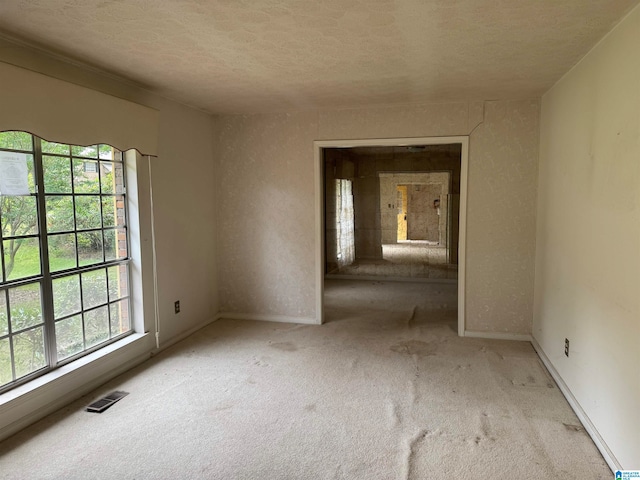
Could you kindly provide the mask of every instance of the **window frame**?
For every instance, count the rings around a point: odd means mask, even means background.
[[[30,192],[30,196],[35,198],[38,231],[18,238],[37,238],[39,250],[40,273],[12,280],[6,279],[4,241],[19,236],[13,235],[0,241],[0,294],[6,302],[7,332],[0,337],[9,341],[12,380],[0,386],[0,394],[16,388],[117,342],[137,332],[133,311],[134,298],[132,279],[132,252],[128,188],[128,171],[127,152],[120,152],[120,160],[101,158],[99,148],[94,158],[74,154],[73,145],[69,145],[69,154],[51,154],[69,160],[71,193],[50,193],[45,192],[44,156],[51,155],[42,151],[42,144],[46,140],[30,133],[32,151],[2,147],[2,151],[27,154],[33,156],[33,174],[36,192]],[[73,214],[73,229],[68,232],[54,232],[54,234],[74,233],[76,266],[51,272],[49,260],[49,234],[46,205],[47,196],[68,196],[72,198]],[[16,362],[14,354],[13,338],[18,334],[38,328],[42,329],[45,366],[16,379]],[[12,332],[10,290],[27,285],[39,285],[41,322]],[[56,343],[56,323],[76,315],[82,315],[82,350],[60,360]],[[78,275],[80,311],[55,319],[53,285],[55,280]],[[92,195],[100,199],[100,228],[86,229],[77,228],[75,203],[76,196]],[[107,306],[109,338],[87,348],[84,314]],[[82,288],[83,274],[101,270],[105,273],[106,302],[85,309]],[[102,242],[102,261],[80,266],[77,234],[100,230]],[[98,179],[98,193],[75,193],[74,161],[81,161],[83,174],[85,162],[91,161],[96,163]],[[115,185],[112,193],[103,193],[101,162],[109,162],[115,167],[117,162],[121,163],[122,181],[122,193],[118,192]],[[126,267],[126,295],[119,295],[114,299],[110,298],[109,277],[109,268],[122,266]],[[116,209],[113,225],[105,228],[104,217],[104,197],[122,198],[124,224],[119,227]],[[111,306],[126,301],[129,326],[127,331],[113,335],[111,327]],[[107,230],[113,231],[116,251],[115,259],[108,260],[105,245],[105,234]],[[119,230],[125,233],[126,257],[118,259]]]

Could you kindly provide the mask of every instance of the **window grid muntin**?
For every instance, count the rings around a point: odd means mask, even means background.
[[[26,235],[12,236],[2,237],[2,241],[13,240],[25,239],[34,238],[39,238],[41,234],[30,234]]]
[[[9,296],[8,292],[9,288],[3,288],[1,291],[5,301],[4,303],[6,311],[5,310],[7,321],[7,335],[0,336],[0,340],[8,339],[9,343],[9,355],[11,371],[11,381],[6,384],[9,385],[13,381],[15,381],[15,367],[14,352],[12,338],[13,334],[12,329],[12,324],[10,314],[10,309]]]
[[[4,239],[2,235],[1,228],[0,230],[0,282],[4,284],[6,279],[5,278],[5,265],[4,244]],[[1,218],[2,212],[0,208],[0,223],[2,220],[2,216]]]
[[[12,381],[0,386],[0,393],[25,383],[36,377],[100,349],[132,333],[133,327],[131,316],[130,285],[131,271],[129,267],[130,259],[130,241],[128,233],[128,205],[126,199],[126,189],[125,158],[123,154],[112,149],[110,158],[101,157],[100,144],[96,146],[96,157],[74,155],[72,145],[65,145],[68,149],[68,154],[44,152],[42,146],[48,142],[30,134],[32,150],[0,148],[0,150],[27,154],[32,156],[35,191],[29,194],[36,197],[36,209],[38,233],[25,236],[0,237],[0,293],[5,295],[8,329],[7,334],[0,336],[0,340],[8,339],[10,355]],[[107,302],[93,307],[59,319],[54,318],[52,283],[54,279],[75,274],[80,277],[80,300],[82,306],[82,273],[101,269],[105,270]],[[48,234],[47,223],[46,197],[55,196],[72,196],[73,221],[75,229],[66,233],[74,235],[75,245],[75,267],[51,273],[49,262],[48,239],[52,234]],[[4,241],[12,238],[38,238],[40,253],[40,274],[7,281],[5,274]],[[12,331],[10,308],[9,289],[35,283],[40,285],[40,299],[41,323],[16,331]],[[13,338],[21,333],[38,328],[42,329],[45,362],[45,366],[16,379],[16,361]],[[55,327],[57,322],[76,315],[81,315],[82,323],[83,350],[62,360],[58,360],[55,336]],[[56,157],[68,159],[70,167],[71,192],[45,192],[44,156]],[[107,306],[108,326],[108,339],[86,349],[85,313]],[[78,229],[75,196],[98,196],[100,205],[100,228]],[[98,173],[98,193],[84,192],[75,192],[74,159],[96,162]],[[81,266],[79,256],[78,233],[101,231],[102,245],[102,261]],[[111,301],[109,289],[109,268],[125,266],[127,294]],[[103,199],[109,197],[121,197],[123,201],[123,224],[119,225],[116,209],[113,227],[104,227],[104,210]],[[129,330],[112,336],[112,309],[120,302],[126,302],[126,312]],[[103,193],[102,164],[107,162],[113,164],[114,185],[112,193]],[[113,231],[115,246],[116,258],[107,261],[106,238],[105,231]],[[118,259],[119,243],[118,234],[119,230],[125,234],[126,256]],[[120,164],[122,189],[118,192],[116,169]],[[54,235],[64,233],[56,231]]]
[[[100,158],[100,143],[96,148],[96,157],[77,155],[73,153],[73,146],[68,154],[54,153],[42,153],[47,156],[69,159],[71,180],[71,192],[44,192],[45,197],[58,196],[62,197],[67,196],[72,196],[74,223],[75,229],[66,231],[56,231],[54,235],[73,234],[75,239],[76,268],[96,265],[100,263],[92,263],[80,266],[78,242],[78,233],[84,233],[101,231],[102,243],[102,263],[106,262],[107,252],[105,248],[106,240],[105,231],[114,231],[116,247],[118,243],[118,229],[124,230],[126,240],[127,254],[125,258],[129,258],[130,247],[127,222],[128,214],[126,200],[124,203],[124,223],[119,226],[117,215],[114,221],[114,227],[104,227],[104,210],[103,199],[111,197],[122,197],[126,199],[126,176],[124,172],[124,157],[121,152],[112,156],[114,158]],[[78,228],[76,197],[91,196],[100,198],[100,228]],[[98,171],[98,193],[82,192],[76,192],[76,179],[74,167],[74,160],[84,160],[96,162]],[[114,184],[113,193],[103,193],[103,170],[102,165],[111,162],[114,166],[113,176]],[[122,192],[118,192],[116,185],[116,168],[119,163],[122,170]],[[59,270],[55,273],[60,273],[67,270]]]
[[[114,300],[112,300],[102,303],[96,305],[70,314],[65,315],[55,318],[55,323],[80,315],[84,313],[92,311],[96,309],[115,304],[121,301],[125,300],[129,300],[130,297],[127,295]],[[24,329],[25,331],[33,327],[29,327]],[[0,336],[0,339],[3,339],[6,335],[4,336]],[[13,333],[19,333],[23,330],[21,330]]]
[[[11,380],[0,387],[1,392],[49,370],[49,360],[46,336],[46,320],[44,304],[43,289],[42,232],[39,222],[41,213],[38,197],[38,165],[34,137],[30,135],[31,150],[22,149],[4,148],[0,150],[28,155],[33,168],[31,175],[33,176],[33,188],[30,184],[29,197],[35,197],[35,209],[37,234],[15,235],[13,231],[11,235],[4,236],[0,230],[0,253],[1,259],[0,292],[4,295],[7,323],[7,334],[0,336],[0,340],[8,340]],[[8,280],[7,267],[5,257],[5,241],[25,239],[34,239],[38,239],[40,271],[38,274]],[[43,332],[43,340],[44,366],[17,378],[16,340],[21,334],[41,328]],[[40,321],[35,324],[16,329],[14,323],[10,291],[16,289],[30,285],[38,285],[38,291],[40,315]],[[0,208],[0,223],[4,222],[4,210]]]
[[[19,281],[27,279],[37,278],[42,275],[42,267],[41,270],[40,275],[32,275],[18,279],[7,279],[6,268],[4,242],[8,240],[24,239],[29,238],[40,238],[40,229],[38,224],[36,222],[37,233],[24,235],[15,235],[3,236],[0,228],[0,284],[4,285],[10,282]],[[39,216],[37,191],[36,170],[36,162],[34,144],[34,136],[30,134],[30,139],[32,147],[32,150],[7,148],[0,148],[0,151],[2,151],[25,154],[31,156],[31,160],[34,170],[33,174],[35,186],[35,192],[30,192],[29,195],[23,195],[37,198],[36,199],[36,216]],[[0,208],[0,225],[2,225],[4,212],[2,208]]]
[[[9,345],[11,373],[12,381],[4,385],[0,386],[0,392],[4,391],[8,387],[13,388],[14,383],[19,381],[21,384],[24,378],[30,378],[35,374],[40,374],[45,370],[49,370],[48,360],[46,365],[16,379],[16,364],[15,345],[14,338],[22,333],[41,328],[46,332],[46,322],[44,306],[43,291],[43,278],[36,281],[31,280],[27,281],[23,279],[19,282],[1,285],[0,292],[4,296],[7,321],[7,333],[0,336],[0,340],[9,339]],[[22,328],[14,329],[12,314],[10,290],[30,285],[38,285],[41,317],[41,322]],[[46,333],[43,333],[43,343],[45,358],[48,358]]]
[[[47,156],[62,158],[69,161],[71,192],[45,192],[44,197],[57,196],[71,196],[73,206],[74,230],[57,231],[55,235],[74,234],[75,246],[75,256],[76,266],[71,268],[59,270],[51,274],[52,279],[78,274],[80,283],[80,296],[81,310],[65,317],[55,318],[54,312],[54,323],[78,315],[82,317],[83,351],[76,355],[63,359],[64,362],[100,347],[104,342],[91,347],[87,348],[87,320],[85,314],[106,306],[109,323],[109,341],[127,334],[128,332],[115,336],[111,336],[111,305],[116,302],[109,301],[109,289],[108,268],[117,265],[127,265],[127,278],[129,274],[129,239],[126,220],[128,216],[126,201],[126,177],[124,173],[124,158],[121,153],[115,154],[113,148],[111,156],[102,159],[100,145],[95,145],[95,156],[81,155],[73,152],[75,147],[71,146],[69,154],[55,153],[47,153]],[[86,309],[84,303],[84,285],[82,273],[104,270],[106,276],[107,302]],[[100,217],[100,227],[90,228],[78,228],[78,213],[76,199],[80,197],[95,197],[99,199]],[[100,232],[102,255],[101,261],[81,265],[80,250],[78,238],[78,234]],[[117,209],[114,215],[114,226],[105,228],[104,215],[104,198],[123,198],[124,208],[124,224],[118,225]],[[85,161],[91,161],[97,165],[97,191],[91,192],[77,191],[78,180],[85,172]],[[113,193],[104,193],[104,171],[103,164],[113,164]],[[107,261],[106,236],[107,231],[113,232],[116,252],[116,258]],[[118,258],[118,231],[124,231],[126,242],[126,257]],[[117,169],[119,164],[122,172],[122,193],[117,190]],[[82,161],[82,168],[76,172],[75,161]],[[129,310],[126,314],[130,317],[130,302],[128,302]],[[116,301],[123,300],[123,297]]]
[[[40,273],[32,275],[28,275],[24,277],[9,279],[6,273],[6,264],[4,254],[4,242],[7,241],[21,239],[40,239],[40,235],[38,234],[36,235],[32,235],[17,237],[5,237],[0,240],[0,253],[2,256],[2,279],[4,280],[3,285],[5,285],[14,282],[19,282],[25,280],[33,280],[39,278],[43,276],[42,265],[42,261],[40,261]],[[38,248],[41,249],[41,244],[42,243],[38,242]]]
[[[35,228],[38,230],[34,233],[27,233],[23,235],[15,235],[3,236],[3,240],[16,239],[37,236],[41,233],[39,231],[39,227],[36,223],[36,225],[30,228]],[[34,198],[35,202],[36,210],[37,212],[37,202],[38,198],[36,193],[31,193],[30,191],[29,195],[23,195],[12,197],[17,198],[25,197]],[[0,227],[3,220],[0,214]]]

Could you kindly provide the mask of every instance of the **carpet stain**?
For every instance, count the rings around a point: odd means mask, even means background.
[[[278,342],[276,343],[272,343],[268,345],[271,346],[271,347],[282,351],[290,351],[288,352],[296,351],[298,350],[297,346],[291,342]]]
[[[216,412],[228,410],[232,409],[234,406],[234,404],[230,403],[224,403],[222,404],[217,406],[211,409],[212,412]]]
[[[483,436],[485,437],[489,436],[490,432],[490,424],[488,418],[484,413],[481,417],[480,421],[481,425],[481,431]]]
[[[304,410],[307,412],[315,412],[316,410],[316,404],[308,404],[304,406]]]
[[[563,423],[563,427],[564,426],[566,430],[571,431],[569,432],[583,433],[585,432],[584,427],[581,425]]]
[[[418,383],[417,378],[415,378],[409,382],[409,404],[411,409],[413,409],[416,405],[419,399],[418,390]]]
[[[455,368],[455,370],[469,370],[473,367],[472,366],[471,364],[461,365],[463,364],[458,364]]]
[[[410,355],[415,355],[420,357],[429,356],[435,356],[437,348],[436,345],[418,340],[409,340],[391,346],[390,349],[392,351],[398,353]]]
[[[266,360],[266,359],[255,357],[253,357],[253,365],[263,367],[269,367],[270,365]]]
[[[412,328],[415,320],[416,313],[417,307],[415,306],[414,305],[410,316],[407,321],[407,328]]]
[[[480,417],[480,432],[472,438],[466,440],[472,444],[479,445],[485,442],[495,442],[497,439],[492,434],[491,422],[487,413],[483,412]]]

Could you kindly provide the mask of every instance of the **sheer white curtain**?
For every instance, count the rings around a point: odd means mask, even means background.
[[[355,261],[354,210],[353,203],[352,180],[337,179],[336,182],[336,220],[337,242],[337,259],[338,267],[343,267],[351,264]]]

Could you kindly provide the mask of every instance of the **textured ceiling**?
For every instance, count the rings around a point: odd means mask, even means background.
[[[210,112],[258,112],[331,107],[537,96],[545,92],[640,0],[140,0],[1,0],[0,5],[0,32],[134,81],[158,93]]]

